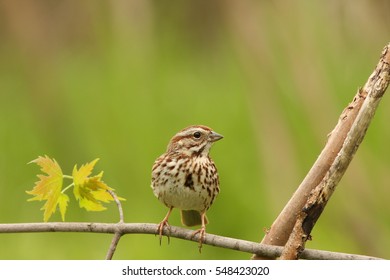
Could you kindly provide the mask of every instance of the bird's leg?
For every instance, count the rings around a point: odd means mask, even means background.
[[[156,235],[158,232],[159,236],[160,244],[161,246],[161,243],[163,232],[164,227],[167,226],[169,233],[168,235],[167,233],[168,241],[168,245],[170,241],[170,226],[168,222],[169,217],[173,209],[171,206],[168,212],[164,218],[159,224],[157,228]]]
[[[201,254],[202,245],[205,239],[206,229],[206,224],[205,220],[206,220],[205,216],[205,212],[201,213],[201,219],[202,223],[201,228],[197,230],[192,234],[192,238],[197,234],[199,233],[199,251]]]

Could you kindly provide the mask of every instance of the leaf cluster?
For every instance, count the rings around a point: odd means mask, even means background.
[[[94,167],[99,159],[96,159],[89,163],[82,165],[79,169],[76,164],[73,169],[72,175],[64,175],[61,168],[54,158],[52,159],[47,156],[39,156],[38,158],[30,162],[39,165],[43,174],[37,174],[38,180],[31,191],[27,191],[28,194],[33,195],[28,201],[46,201],[41,210],[44,210],[44,221],[47,222],[54,213],[59,209],[63,221],[65,220],[65,216],[69,201],[69,195],[65,193],[69,189],[73,188],[73,195],[78,202],[80,207],[84,208],[88,211],[102,211],[106,209],[102,203],[108,203],[114,200],[109,192],[114,190],[102,181],[103,172],[93,176],[91,176]],[[63,189],[65,179],[73,181]]]

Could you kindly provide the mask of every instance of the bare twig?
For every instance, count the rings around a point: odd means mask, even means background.
[[[112,240],[108,251],[106,255],[106,260],[112,260],[112,258],[114,254],[120,239],[122,237],[122,233],[120,232],[116,232]]]
[[[35,223],[13,224],[0,224],[0,233],[21,233],[44,232],[87,232],[113,234],[121,233],[122,235],[127,234],[150,234],[155,235],[158,224],[136,223],[118,223],[114,224],[106,223],[68,223]],[[283,247],[260,244],[256,242],[254,242],[226,237],[210,234],[206,234],[203,244],[229,249],[255,254],[269,258],[276,258],[282,253]],[[300,258],[309,259],[328,259],[347,260],[369,260],[378,258],[368,256],[347,254],[342,253],[305,249]],[[184,239],[190,241],[198,242],[198,237],[193,237],[194,230],[171,226],[169,232],[165,228],[163,232],[165,236],[169,233],[170,237]],[[193,252],[198,252],[195,248]],[[156,247],[158,242],[156,239]]]
[[[299,214],[304,207],[311,192],[322,182],[327,180],[331,166],[338,168],[341,166],[333,164],[338,156],[341,149],[348,141],[357,141],[349,138],[346,141],[347,135],[351,136],[350,132],[353,125],[357,123],[356,119],[361,110],[363,103],[367,104],[365,101],[368,93],[376,92],[374,99],[378,103],[386,88],[389,80],[388,65],[389,61],[388,44],[385,48],[382,54],[381,60],[363,90],[359,90],[353,100],[342,113],[336,126],[329,137],[325,147],[309,172],[299,187],[273,224],[269,232],[263,239],[262,244],[266,244],[284,246],[289,238],[297,221]],[[376,104],[375,107],[371,107],[372,111],[367,111],[363,114],[373,114],[376,108]],[[357,147],[356,144],[351,151],[351,159]],[[251,258],[256,259],[261,258],[255,255]],[[321,213],[317,212],[316,220]],[[295,248],[295,252],[303,248]],[[345,162],[347,167],[349,162]],[[359,136],[363,138],[364,134]],[[298,234],[298,238],[302,235]],[[368,121],[366,128],[368,127]]]
[[[106,260],[111,260],[114,254],[120,239],[121,238],[123,234],[120,226],[118,226],[118,230],[115,233],[111,242],[110,246],[106,255]],[[115,201],[117,205],[119,213],[119,217],[120,219],[119,224],[123,224],[124,223],[124,219],[123,210],[121,203],[115,192],[111,190],[107,190],[113,198]]]
[[[116,194],[111,190],[107,190],[107,191],[113,198],[117,205],[119,213],[120,222],[124,223],[124,218],[123,209],[120,201]]]

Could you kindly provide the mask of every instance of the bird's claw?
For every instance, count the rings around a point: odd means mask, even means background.
[[[161,245],[162,239],[164,227],[166,227],[168,231],[168,234],[166,235],[168,239],[168,245],[170,242],[170,235],[171,229],[167,219],[166,221],[165,219],[161,222],[160,222],[158,226],[156,231],[156,235],[159,234],[160,247]]]
[[[205,236],[206,232],[205,227],[202,226],[201,228],[193,232],[192,235],[191,239],[194,238],[195,235],[199,234],[199,244],[198,249],[199,247],[199,251],[201,254],[202,245],[205,240]]]

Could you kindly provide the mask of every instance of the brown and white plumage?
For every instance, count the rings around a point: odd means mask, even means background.
[[[174,208],[181,209],[182,223],[187,226],[202,225],[201,229],[195,232],[200,234],[200,246],[205,234],[205,226],[207,223],[206,212],[212,204],[219,191],[219,179],[216,167],[209,155],[210,148],[214,142],[223,138],[223,136],[215,132],[211,128],[201,125],[187,127],[177,133],[170,141],[166,152],[157,159],[154,164],[152,170],[152,188],[155,195],[159,200],[169,208],[168,213],[159,226],[158,231],[161,239],[162,233],[164,226],[168,224],[168,218]]]

